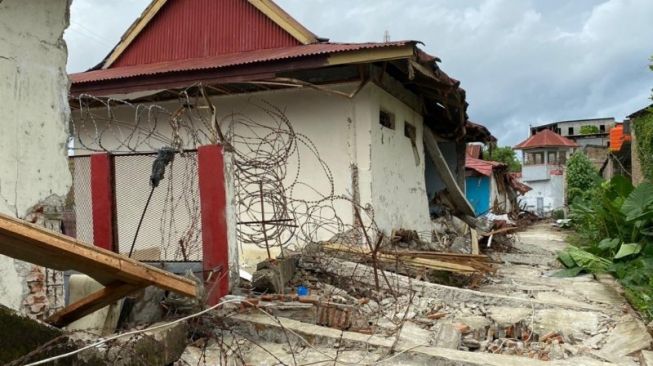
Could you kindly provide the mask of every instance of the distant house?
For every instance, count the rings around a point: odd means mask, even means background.
[[[565,203],[565,183],[564,172],[566,161],[570,155],[579,145],[573,141],[556,133],[549,129],[544,129],[531,136],[514,147],[515,150],[521,150],[523,154],[522,181],[532,188],[522,199],[522,203],[527,210],[544,214],[563,207]]]
[[[407,228],[430,234],[429,202],[440,193],[455,194],[463,199],[465,142],[493,139],[487,128],[467,121],[465,93],[458,82],[439,69],[437,58],[419,49],[419,42],[410,40],[379,43],[334,43],[313,34],[270,0],[217,0],[213,1],[157,0],[150,5],[106,58],[92,70],[71,75],[72,123],[79,139],[86,137],[91,151],[97,129],[104,132],[102,148],[108,151],[125,149],[125,144],[112,138],[121,132],[111,130],[106,111],[92,106],[83,112],[76,97],[89,95],[130,102],[129,106],[117,105],[110,115],[120,122],[134,120],[134,108],[155,103],[171,115],[192,120],[183,122],[199,130],[203,129],[202,118],[220,121],[228,143],[238,151],[245,151],[238,158],[252,158],[277,145],[262,143],[249,151],[244,138],[229,140],[231,136],[267,136],[271,129],[241,124],[235,116],[243,116],[252,121],[268,121],[271,117],[255,103],[279,107],[296,135],[310,142],[321,161],[311,160],[311,155],[304,154],[296,177],[300,182],[287,192],[308,203],[324,200],[326,196],[349,196],[358,206],[369,208],[380,230],[388,233],[397,228]],[[137,129],[127,142],[146,141],[151,148],[161,147],[161,141],[174,139],[187,150],[210,142],[211,131],[204,129],[190,138],[183,134],[175,137],[174,123],[159,123],[150,135]],[[352,202],[333,199],[334,213],[344,225],[356,224]],[[119,226],[120,250],[128,249],[134,228],[129,224]],[[274,214],[285,220],[292,220],[301,227],[307,214],[287,211]],[[424,145],[428,135],[442,153],[436,165]],[[252,207],[242,204],[236,208],[240,221],[251,221]],[[148,171],[149,165],[124,167],[123,172]],[[314,238],[328,240],[334,233],[322,229]],[[139,184],[147,191],[147,181],[132,179],[130,189]],[[187,92],[192,98],[179,102],[179,91]],[[211,117],[209,103],[215,106],[216,118]],[[207,99],[194,88],[205,87]],[[155,222],[142,230],[158,230]],[[255,252],[245,249],[240,258]],[[90,125],[88,116],[99,116]],[[443,179],[442,173],[452,175],[453,179]],[[118,221],[124,208],[118,207]],[[251,191],[259,192],[258,184]]]
[[[550,130],[577,143],[580,147],[593,146],[609,146],[610,142],[609,133],[610,129],[617,124],[613,116],[605,118],[583,119],[553,122],[531,127],[530,132],[531,136],[543,130]],[[587,130],[594,130],[594,132],[583,132],[583,126],[591,126],[591,128],[584,128]]]
[[[465,192],[468,200],[474,209],[476,216],[480,216],[492,212],[496,214],[507,213],[511,212],[518,207],[518,196],[527,193],[531,188],[524,184],[519,182],[518,178],[508,171],[508,166],[501,162],[482,160],[482,150],[480,145],[476,144],[468,144],[465,166]]]

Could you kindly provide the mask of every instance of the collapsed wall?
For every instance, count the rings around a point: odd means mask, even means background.
[[[54,229],[59,229],[63,199],[72,183],[66,156],[66,131],[70,113],[67,101],[68,81],[66,72],[67,50],[62,34],[69,24],[69,0],[5,0],[0,2],[0,111],[0,125],[2,129],[0,136],[0,213],[27,219]],[[63,277],[60,273],[0,255],[0,304],[35,317],[41,317],[63,304]]]

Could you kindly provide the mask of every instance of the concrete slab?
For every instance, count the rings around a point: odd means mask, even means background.
[[[599,329],[600,317],[599,313],[583,311],[577,311],[562,309],[544,309],[535,311],[535,319],[533,323],[534,331],[540,334],[545,334],[551,332],[561,332],[566,335],[573,335],[577,338],[586,338],[588,334],[596,333]]]
[[[640,363],[641,366],[653,366],[653,352],[644,350],[642,351],[641,351],[639,359]]]
[[[650,347],[653,340],[651,336],[648,332],[645,325],[631,315],[626,315],[620,319],[617,325],[607,338],[605,346],[597,353],[602,357],[613,362],[618,362],[627,355]]]
[[[120,300],[115,303],[104,307],[69,324],[65,329],[69,331],[85,331],[100,336],[105,336],[111,334],[115,331],[119,317],[123,300]],[[77,301],[103,288],[104,286],[87,275],[79,274],[70,275],[69,286],[69,291],[70,295],[69,304]]]
[[[593,305],[580,301],[578,301],[568,295],[564,295],[556,292],[540,292],[535,295],[535,298],[541,301],[558,304],[564,306],[582,307],[586,309],[597,310],[597,311],[601,310],[601,307]]]
[[[530,320],[534,314],[533,309],[529,308],[498,307],[487,307],[488,316],[500,327],[507,327],[523,320]]]
[[[339,348],[364,350],[368,349],[389,350],[394,346],[394,339],[368,335],[305,324],[293,320],[281,318],[274,319],[262,314],[239,314],[225,319],[232,326],[237,328],[240,334],[281,344],[298,343],[310,347],[319,347],[337,344]],[[581,364],[587,366],[605,366],[613,364],[593,360],[586,358],[582,358],[582,363],[576,359],[561,360],[548,362],[523,357],[488,353],[459,351],[440,347],[425,346],[409,348],[398,345],[393,349],[397,352],[391,357],[376,363],[382,365],[429,365],[458,366],[577,366]],[[329,360],[332,365],[334,360]]]

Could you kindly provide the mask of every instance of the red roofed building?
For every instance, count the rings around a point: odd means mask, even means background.
[[[424,148],[423,135],[428,130],[437,136],[440,150],[459,186],[464,187],[465,142],[493,140],[486,127],[468,122],[466,95],[459,82],[440,69],[438,59],[418,47],[419,42],[411,40],[377,43],[338,43],[316,36],[270,0],[154,0],[127,31],[109,55],[91,70],[70,75],[72,119],[77,139],[74,143],[78,153],[101,150],[128,152],[150,151],[165,145],[190,149],[222,139],[217,131],[224,131],[224,142],[235,148],[233,173],[237,182],[268,171],[240,172],[239,160],[267,153],[260,164],[269,163],[277,155],[298,154],[282,172],[299,182],[285,191],[296,201],[326,202],[324,196],[353,196],[356,206],[374,208],[374,218],[379,228],[388,233],[397,228],[409,228],[421,233],[431,233],[429,202],[453,180],[444,180]],[[331,217],[342,225],[354,224],[352,202],[333,199]],[[251,208],[241,204],[234,213],[241,222],[255,222]],[[138,166],[115,174],[134,174],[132,182],[140,182],[138,175],[150,167]],[[329,239],[335,232],[316,228],[315,240]],[[292,219],[311,218],[306,212],[293,212],[274,215],[295,215]],[[287,151],[275,152],[290,137],[296,138]],[[120,225],[120,231],[133,232],[135,228]],[[295,222],[302,229],[305,222]],[[306,209],[290,207],[289,211]]]
[[[514,148],[523,152],[522,181],[533,188],[522,199],[527,209],[540,214],[544,214],[563,207],[565,203],[564,169],[567,159],[574,150],[579,147],[575,142],[548,129],[543,129],[518,144]]]

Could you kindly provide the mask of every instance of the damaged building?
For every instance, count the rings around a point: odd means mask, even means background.
[[[515,226],[507,213],[496,220],[473,217],[490,207],[496,213],[515,209],[515,192],[528,190],[501,164],[466,156],[466,142],[494,142],[487,129],[467,119],[465,93],[415,41],[343,44],[315,36],[270,0],[154,0],[106,58],[90,71],[71,75],[70,96],[66,96],[65,49],[60,37],[67,24],[68,2],[0,0],[0,17],[13,27],[0,42],[0,51],[13,50],[0,58],[0,67],[15,78],[5,93],[11,133],[0,137],[12,154],[2,154],[0,233],[2,288],[0,363],[12,365],[68,364],[77,365],[155,365],[346,364],[504,366],[646,365],[653,340],[610,276],[553,277],[560,267],[555,255],[566,246],[564,233],[549,225]],[[559,163],[562,156],[535,141],[526,153],[538,163]],[[52,291],[49,274],[54,274],[58,291]],[[70,124],[69,144],[63,131]]]
[[[271,1],[226,0],[215,3],[179,0],[153,2],[125,33],[117,46],[94,69],[71,75],[71,86],[75,157],[107,151],[126,162],[114,169],[117,191],[117,221],[122,221],[113,244],[121,253],[129,251],[137,220],[126,221],[122,217],[138,217],[145,203],[151,159],[127,161],[126,155],[152,152],[166,145],[181,151],[216,142],[224,143],[232,207],[228,213],[230,240],[240,243],[240,262],[250,266],[267,256],[263,241],[268,242],[273,255],[287,242],[326,240],[354,226],[360,215],[387,234],[398,228],[409,228],[430,239],[431,219],[429,205],[446,203],[453,213],[474,215],[464,195],[466,141],[493,141],[487,128],[467,121],[465,92],[456,81],[439,68],[437,57],[425,53],[413,40],[378,43],[337,43],[314,35]],[[76,158],[75,195],[83,197],[90,180],[89,164]],[[77,236],[92,239],[90,218],[80,216],[77,203]],[[144,225],[135,247],[143,252],[146,238],[159,235],[155,225]],[[154,194],[151,211],[164,199]],[[150,260],[165,259],[157,252]],[[169,29],[177,29],[171,39]]]

